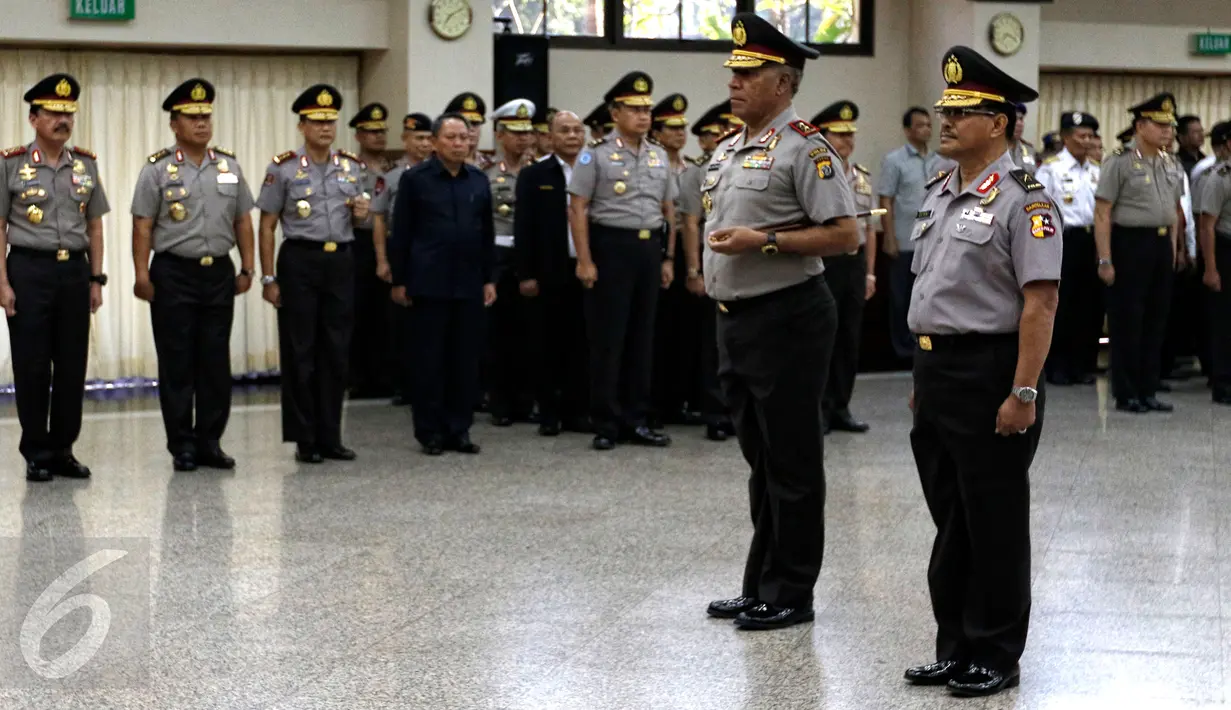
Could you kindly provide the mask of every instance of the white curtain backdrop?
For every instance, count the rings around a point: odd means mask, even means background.
[[[39,79],[54,72],[68,72],[79,80],[83,88],[72,145],[80,145],[98,154],[102,181],[113,211],[104,218],[105,251],[104,268],[111,280],[104,290],[104,304],[92,321],[88,378],[100,380],[156,376],[157,364],[147,304],[132,295],[131,214],[132,187],[148,155],[175,142],[161,105],[168,92],[184,80],[200,75],[213,83],[217,90],[214,118],[215,144],[235,151],[255,198],[267,165],[274,154],[299,147],[300,139],[290,105],[302,89],[319,82],[333,84],[343,93],[344,107],[338,147],[353,148],[351,132],[344,127],[352,109],[357,109],[359,60],[352,56],[203,56],[36,50],[0,50],[0,148],[27,144],[34,139],[22,94]],[[264,372],[279,366],[275,311],[261,299],[259,282],[237,304],[231,347],[233,373]],[[0,318],[0,383],[12,383],[11,352],[6,324]],[[238,268],[238,250],[232,251]]]
[[[1216,123],[1231,118],[1231,77],[1192,77],[1157,75],[1135,75],[1043,73],[1041,77],[1038,130],[1039,136],[1027,137],[1038,146],[1038,139],[1043,133],[1059,129],[1060,115],[1066,111],[1082,110],[1092,114],[1099,120],[1105,151],[1109,152],[1119,146],[1114,137],[1131,124],[1131,115],[1127,109],[1163,91],[1175,94],[1178,115],[1194,114],[1200,117],[1207,131]]]

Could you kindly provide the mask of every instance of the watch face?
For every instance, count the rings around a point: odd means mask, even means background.
[[[429,10],[429,22],[434,32],[443,39],[453,40],[459,38],[469,29],[473,19],[473,15],[469,0],[432,0]]]

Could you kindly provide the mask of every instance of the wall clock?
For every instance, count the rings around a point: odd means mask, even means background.
[[[1020,50],[1024,42],[1024,27],[1020,19],[1011,13],[999,13],[992,18],[989,27],[989,41],[994,51],[1003,56],[1012,56]]]
[[[429,7],[429,24],[432,30],[441,38],[445,40],[456,40],[465,34],[470,28],[473,22],[473,12],[469,0],[430,0]]]

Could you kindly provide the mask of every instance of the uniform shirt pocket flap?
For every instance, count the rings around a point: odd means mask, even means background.
[[[913,226],[910,238],[911,241],[917,241],[923,238],[932,225],[932,221],[916,220]]]
[[[770,174],[766,171],[762,171],[742,170],[733,179],[733,187],[760,191],[767,189],[770,179]]]
[[[217,187],[219,194],[229,197],[234,196],[238,194],[238,184],[232,183],[218,183]]]
[[[956,239],[978,245],[982,245],[990,242],[994,234],[995,229],[993,225],[985,225],[971,220],[959,219],[957,225],[953,228],[952,235]]]

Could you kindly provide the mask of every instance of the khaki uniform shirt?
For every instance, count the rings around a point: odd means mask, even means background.
[[[254,209],[254,202],[240,166],[231,153],[214,148],[208,150],[204,161],[199,167],[187,159],[183,151],[172,146],[149,157],[137,180],[131,210],[133,216],[153,219],[152,247],[155,252],[165,252],[188,258],[226,255],[235,244],[234,222]]]
[[[912,240],[916,245],[911,270],[917,275],[910,302],[907,325],[916,334],[1010,333],[1018,331],[1024,303],[1022,288],[1033,281],[1059,281],[1063,253],[1062,220],[1041,183],[1016,167],[1008,151],[962,191],[956,171],[933,183],[913,225]]]
[[[1057,155],[1046,160],[1036,173],[1036,179],[1043,185],[1053,200],[1057,201],[1057,206],[1067,228],[1089,227],[1094,225],[1095,194],[1100,178],[1100,167],[1089,160],[1080,164],[1066,148]]]
[[[589,199],[589,220],[610,228],[658,230],[664,224],[663,203],[675,201],[678,186],[669,167],[666,149],[644,138],[635,152],[618,134],[614,133],[599,141],[592,142],[578,157],[568,188],[570,194]]]
[[[1035,155],[1035,152],[1032,145],[1025,141],[1020,141],[1009,148],[1014,164],[1017,168],[1033,173],[1039,168]]]
[[[817,129],[800,119],[792,105],[772,121],[760,136],[747,136],[747,127],[722,141],[708,165],[702,187],[702,204],[707,216],[707,233],[727,227],[743,226],[762,231],[822,225],[835,219],[854,216],[856,211],[843,162]],[[798,284],[825,271],[821,257],[784,253],[768,256],[759,251],[728,255],[712,252],[703,234],[705,285],[710,298],[726,301],[753,297]]]
[[[359,181],[362,188],[362,194],[370,200],[374,198],[378,181],[390,167],[382,156],[379,163],[368,163],[359,158],[355,161],[360,167],[360,176]],[[363,230],[372,230],[374,225],[374,212],[370,208],[367,218],[361,222],[354,223],[353,228]]]
[[[1201,192],[1197,201],[1199,214],[1215,215],[1218,219],[1215,225],[1215,233],[1231,238],[1231,164],[1225,162],[1216,168],[1208,171],[1200,182]]]
[[[509,162],[503,159],[495,161],[483,170],[491,185],[493,221],[497,246],[510,247],[514,246],[513,227],[515,214],[517,174]]]
[[[87,223],[111,211],[100,178],[95,154],[76,147],[63,149],[60,164],[52,168],[35,142],[26,146],[10,149],[0,154],[0,173],[4,181],[4,189],[0,191],[0,212],[8,221],[7,239],[9,244],[20,247],[50,251],[64,250],[84,252],[88,247]]]
[[[354,240],[351,205],[362,193],[363,164],[352,154],[335,150],[321,172],[321,166],[313,165],[304,148],[276,156],[268,167],[257,204],[262,212],[280,214],[284,238],[321,242],[350,242]]]
[[[701,202],[701,187],[712,153],[707,153],[695,159],[688,160],[685,170],[678,178],[679,192],[677,203],[677,209],[679,213],[693,215],[699,217],[699,223],[703,224],[705,215]]]
[[[372,213],[385,215],[387,229],[391,234],[393,227],[393,215],[396,198],[400,185],[401,176],[412,166],[405,157],[396,162],[394,167],[377,180],[370,209]]]
[[[1113,224],[1128,227],[1169,227],[1176,221],[1177,205],[1183,193],[1183,183],[1178,172],[1173,169],[1174,158],[1164,153],[1148,158],[1142,155],[1133,142],[1126,147],[1117,148],[1102,164],[1096,198],[1112,203],[1111,217]]]
[[[856,212],[868,212],[877,207],[869,171],[866,167],[858,164],[848,164],[847,178],[851,186]],[[876,231],[880,223],[879,218],[872,216],[859,218],[858,222],[859,246],[865,246],[868,230]]]

